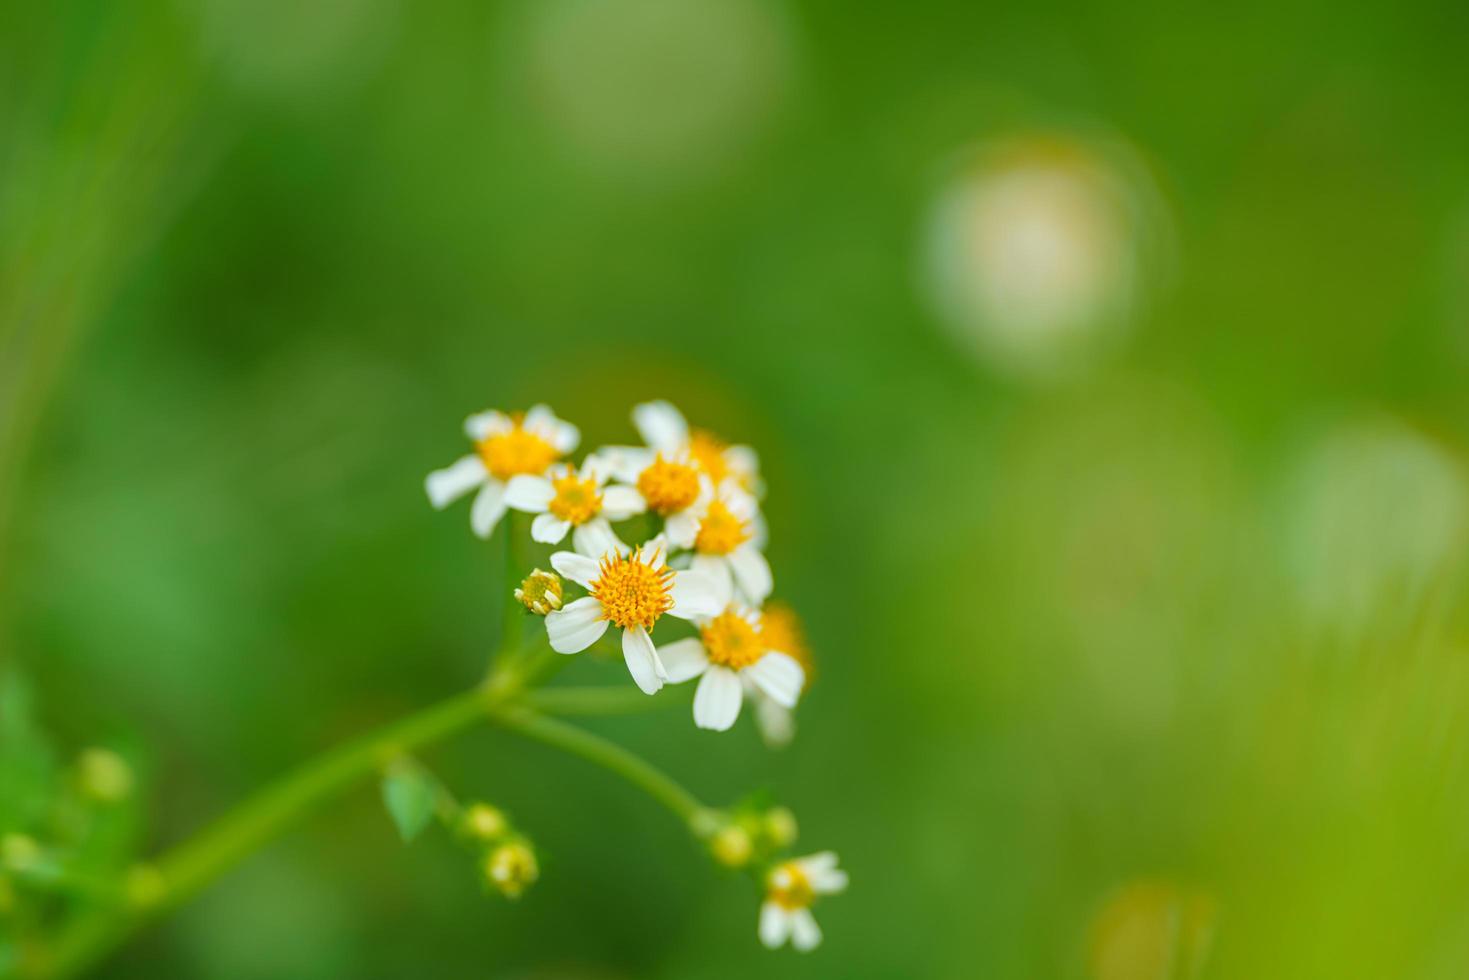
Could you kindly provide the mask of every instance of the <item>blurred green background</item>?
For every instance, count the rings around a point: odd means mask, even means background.
[[[596,442],[631,440],[630,405],[657,396],[763,455],[777,593],[803,613],[819,665],[792,748],[767,753],[747,719],[729,736],[695,731],[682,710],[594,723],[720,803],[765,786],[800,815],[804,849],[838,849],[854,886],[817,909],[827,944],[807,957],[759,948],[749,885],[713,870],[668,814],[603,771],[485,730],[425,756],[458,792],[503,804],[545,850],[543,881],[517,905],[484,896],[466,856],[439,834],[402,846],[369,786],[335,802],[104,966],[104,977],[675,977],[1446,978],[1469,974],[1469,676],[1462,562],[1469,524],[1469,126],[1464,4],[1188,6],[712,0],[195,1],[4,3],[0,44],[0,654],[31,678],[41,720],[65,756],[97,742],[121,746],[144,771],[144,852],[175,842],[274,775],[324,746],[474,683],[497,636],[498,552],[469,535],[465,508],[431,512],[421,479],[465,451],[459,421],[472,410],[547,401]],[[583,659],[565,673],[581,683],[627,681],[620,666]]]

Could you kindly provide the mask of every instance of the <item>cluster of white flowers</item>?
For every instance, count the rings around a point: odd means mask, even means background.
[[[491,411],[471,416],[464,425],[475,451],[427,477],[426,492],[437,509],[477,489],[469,516],[475,534],[488,538],[509,509],[534,515],[528,532],[534,541],[555,546],[570,538],[570,548],[549,555],[554,574],[535,568],[514,593],[525,609],[544,617],[548,646],[560,654],[576,654],[596,644],[612,626],[619,630],[622,655],[633,681],[646,695],[698,677],[692,712],[697,727],[724,732],[734,725],[748,696],[754,703],[757,722],[768,745],[784,744],[794,731],[791,713],[809,680],[810,660],[798,621],[787,606],[768,602],[775,583],[764,550],[768,533],[761,509],[764,488],[755,451],[690,428],[682,413],[666,401],[636,405],[631,417],[644,445],[602,447],[587,453],[578,465],[567,459],[578,447],[581,432],[541,404],[520,415]],[[847,881],[831,852],[773,863],[786,838],[756,848],[748,832],[732,822],[713,838],[713,852],[720,862],[756,872],[766,895],[757,930],[765,945],[812,949],[822,936],[808,908],[818,896],[842,891]],[[659,645],[654,628],[667,616],[692,623],[694,633]],[[585,590],[579,598],[566,594],[562,578]],[[631,528],[642,530],[630,544]]]
[[[692,714],[698,727],[722,731],[733,727],[747,694],[757,701],[761,728],[770,742],[783,742],[791,731],[790,713],[806,685],[805,650],[786,648],[798,638],[784,610],[764,611],[774,580],[763,550],[767,534],[759,503],[763,490],[756,453],[747,446],[729,446],[707,433],[691,429],[678,409],[662,401],[637,405],[632,414],[643,446],[607,446],[588,453],[579,466],[563,461],[580,443],[580,431],[542,404],[519,416],[493,411],[472,415],[464,425],[476,451],[429,475],[425,486],[433,506],[441,507],[477,488],[470,521],[475,534],[488,538],[508,508],[535,515],[529,532],[535,541],[556,545],[570,537],[571,548],[551,555],[554,571],[587,591],[585,596],[564,602],[558,586],[550,604],[537,597],[533,610],[544,613],[550,647],[568,655],[590,648],[611,626],[620,630],[623,655],[632,678],[645,693],[656,694],[664,685],[699,678]],[[662,523],[652,538],[634,546],[624,542],[614,526],[647,513]],[[698,634],[658,646],[652,637],[656,624],[666,615],[694,623]]]

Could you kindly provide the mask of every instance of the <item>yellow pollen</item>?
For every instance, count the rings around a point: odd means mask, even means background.
[[[715,555],[728,555],[751,536],[743,523],[734,516],[723,501],[715,500],[710,503],[707,511],[700,523],[694,545],[695,549],[701,553]]]
[[[790,607],[783,603],[772,603],[765,606],[761,616],[760,634],[766,648],[788,654],[804,668],[807,687],[810,683],[814,672],[813,660],[798,617]]]
[[[777,867],[771,874],[768,887],[769,898],[787,910],[794,910],[808,907],[813,903],[815,896],[814,890],[808,878],[796,862],[788,862]]]
[[[694,467],[687,464],[667,460],[659,453],[653,462],[639,475],[637,487],[652,511],[664,515],[681,511],[694,502],[699,492],[698,474]]]
[[[753,665],[764,655],[767,649],[755,627],[735,611],[726,611],[713,619],[701,629],[702,639],[709,661],[714,664],[737,670]]]
[[[706,430],[694,430],[690,435],[689,452],[697,463],[716,485],[729,475],[729,467],[724,455],[729,444]]]
[[[602,560],[597,580],[591,583],[590,592],[602,606],[603,618],[624,629],[640,626],[650,631],[659,617],[673,606],[671,587],[675,571],[666,567],[654,568],[644,562],[640,548],[628,556],[607,555]]]
[[[523,419],[518,415],[513,418],[513,427],[508,431],[492,435],[475,444],[479,455],[492,476],[501,481],[507,480],[514,475],[524,474],[539,475],[562,454],[542,437],[523,428]]]
[[[551,481],[557,495],[549,502],[548,509],[553,515],[572,524],[579,525],[589,521],[601,511],[602,500],[594,480],[580,478],[574,473]]]

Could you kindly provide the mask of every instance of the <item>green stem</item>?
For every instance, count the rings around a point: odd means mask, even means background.
[[[508,706],[494,714],[494,721],[509,730],[601,765],[642,789],[681,819],[699,837],[707,836],[710,830],[710,811],[678,783],[640,757],[616,744],[584,730],[538,713],[527,707]]]
[[[522,516],[512,509],[503,516],[499,532],[502,539],[504,580],[502,584],[503,594],[501,640],[502,657],[516,657],[520,651],[525,610],[514,594],[522,579],[517,544]]]
[[[65,936],[50,958],[32,966],[32,976],[53,978],[77,975],[109,952],[148,921],[177,906],[276,835],[323,800],[380,767],[386,759],[452,734],[487,716],[513,693],[514,685],[500,685],[493,689],[475,689],[448,699],[326,753],[255,795],[205,830],[164,855],[148,874],[148,893],[135,895],[135,907],[122,914],[83,920]]]
[[[679,688],[652,698],[633,686],[611,686],[542,688],[527,694],[524,700],[527,705],[546,714],[565,716],[591,716],[625,714],[658,709],[688,702],[688,697],[678,697]]]

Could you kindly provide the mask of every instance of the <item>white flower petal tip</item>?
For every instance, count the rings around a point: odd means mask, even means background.
[[[758,930],[759,938],[763,945],[770,949],[777,949],[786,943],[791,931],[790,914],[775,901],[766,901],[761,908]]]
[[[631,675],[638,686],[645,694],[656,694],[663,686],[663,669],[658,659],[656,650],[650,636],[642,626],[635,626],[623,632],[623,649],[625,662]]]
[[[685,619],[702,618],[716,615],[721,612],[725,604],[718,582],[709,576],[693,569],[675,573],[671,591],[673,602],[669,614]]]
[[[666,682],[675,684],[681,683],[701,675],[708,666],[708,658],[702,643],[698,638],[688,637],[658,648],[658,656],[664,668]]]
[[[738,718],[743,698],[743,689],[737,674],[728,668],[710,665],[704,672],[696,692],[693,707],[693,716],[697,727],[715,731],[728,731]]]
[[[597,580],[600,570],[599,562],[594,559],[574,552],[560,551],[552,554],[550,559],[553,569],[559,574],[585,588],[590,588],[592,582]]]
[[[562,609],[549,613],[545,618],[548,640],[553,650],[559,653],[570,654],[581,652],[596,642],[606,631],[609,625],[603,617],[602,607],[594,597],[584,597],[566,605]]]
[[[504,499],[504,485],[493,479],[487,479],[476,496],[471,509],[470,519],[473,532],[481,538],[489,538],[506,510]]]
[[[669,402],[660,400],[636,405],[632,413],[633,422],[644,442],[656,451],[666,453],[676,452],[688,444],[689,437],[688,425],[681,412]]]
[[[805,673],[800,664],[787,654],[777,651],[767,651],[758,661],[745,670],[752,681],[775,702],[788,709],[795,706],[805,682]]]
[[[488,475],[481,460],[476,455],[466,455],[446,468],[430,472],[425,479],[425,492],[434,509],[442,509],[485,482]]]

